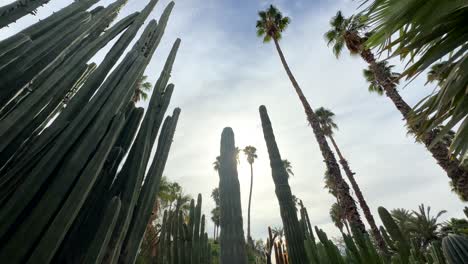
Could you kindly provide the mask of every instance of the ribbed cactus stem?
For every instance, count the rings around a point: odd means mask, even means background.
[[[135,261],[140,243],[151,215],[151,210],[157,195],[159,189],[159,185],[173,140],[174,135],[178,119],[180,113],[180,109],[176,108],[173,113],[172,117],[167,117],[162,129],[159,139],[155,157],[146,176],[146,179],[141,191],[130,227],[119,261],[123,263],[132,263]]]
[[[123,177],[123,179],[128,179],[122,192],[122,211],[111,241],[109,250],[104,261],[112,263],[119,253],[133,213],[134,206],[138,198],[141,183],[146,167],[146,163],[149,157],[155,139],[163,118],[164,114],[167,109],[173,90],[173,84],[166,87],[179,45],[180,40],[177,40],[170,53],[163,70],[155,86],[154,91],[149,103],[150,111],[146,114],[142,123],[140,131],[130,152],[129,156],[118,177]]]
[[[240,194],[240,189],[238,177],[236,155],[235,143],[233,130],[228,127],[223,129],[221,137],[220,156],[220,166],[218,170],[220,180],[219,184],[220,198],[220,212],[221,216],[220,223],[221,230],[220,239],[220,262],[224,264],[247,264],[247,259],[246,248],[244,236],[242,214]]]
[[[108,206],[104,215],[103,220],[99,227],[97,228],[98,232],[96,234],[95,239],[91,243],[87,252],[83,263],[101,263],[103,257],[113,229],[117,220],[118,215],[120,210],[121,203],[119,197],[113,197]]]
[[[379,215],[388,233],[391,237],[394,242],[398,252],[400,259],[401,263],[409,263],[410,251],[410,244],[394,220],[389,212],[383,207],[379,207],[378,210]]]
[[[288,175],[282,161],[281,157],[275,138],[270,120],[265,106],[260,106],[260,114],[264,136],[268,151],[270,160],[270,165],[272,169],[272,175],[275,186],[275,192],[279,203],[281,216],[285,232],[286,240],[288,244],[288,254],[290,263],[295,264],[306,263],[307,257],[304,246],[304,238],[297,216],[296,209],[288,181]]]

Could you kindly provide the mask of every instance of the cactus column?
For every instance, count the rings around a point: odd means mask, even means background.
[[[247,264],[247,257],[244,236],[240,194],[240,187],[238,178],[237,167],[235,143],[233,130],[228,127],[223,130],[221,137],[220,158],[220,166],[218,171],[220,180],[219,184],[220,198],[220,207],[221,217],[220,224],[221,228],[220,241],[220,262],[223,264]]]
[[[278,147],[276,143],[271,123],[265,106],[260,106],[260,114],[264,136],[268,150],[270,161],[270,165],[272,169],[272,175],[275,186],[276,195],[279,203],[281,216],[285,232],[286,239],[288,244],[288,250],[289,259],[291,264],[298,264],[307,263],[307,257],[304,246],[304,236],[297,217],[296,209],[288,181],[288,174],[283,164]]]

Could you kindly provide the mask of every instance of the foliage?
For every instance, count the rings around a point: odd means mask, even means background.
[[[260,19],[256,21],[257,36],[262,37],[264,42],[269,42],[273,39],[274,41],[278,41],[281,37],[281,33],[286,29],[290,22],[290,17],[284,17],[280,11],[275,7],[275,6],[271,5],[266,11],[262,11],[258,12]]]
[[[243,151],[247,158],[247,162],[250,164],[253,164],[255,159],[259,157],[257,156],[256,152],[256,148],[253,146],[249,146],[251,145],[244,147]]]
[[[363,70],[363,74],[365,79],[369,84],[368,91],[377,93],[379,95],[383,95],[384,93],[384,87],[383,87],[381,82],[380,82],[376,79],[376,75],[374,71],[371,66],[368,66],[368,68]],[[383,76],[387,76],[390,82],[394,84],[398,84],[400,75],[399,74],[392,71],[393,65],[388,65],[388,61],[377,62],[377,67],[381,69],[380,70]]]
[[[292,166],[290,161],[286,159],[283,159],[282,162],[285,169],[288,175],[289,178],[290,175],[294,175],[293,171],[292,170]]]
[[[147,76],[146,75],[142,75],[141,78],[139,78],[135,84],[135,89],[134,94],[132,99],[135,103],[140,101],[141,100],[146,101],[148,98],[148,93],[152,88],[152,84],[149,82],[145,80],[147,80]]]
[[[411,122],[419,126],[418,132],[422,135],[440,125],[445,124],[445,128],[439,135],[439,139],[452,128],[457,128],[457,133],[451,147],[453,155],[464,157],[468,147],[465,143],[468,139],[468,112],[466,90],[468,79],[466,68],[468,62],[466,26],[466,18],[468,14],[468,8],[464,0],[446,1],[430,0],[426,1],[416,0],[364,0],[362,4],[366,6],[363,12],[368,19],[367,24],[373,27],[373,33],[366,43],[368,47],[377,47],[381,50],[391,52],[391,56],[399,56],[409,60],[406,70],[401,74],[408,79],[413,78],[431,67],[439,67],[438,72],[445,72],[437,77],[439,89],[429,96],[420,101],[414,109],[415,112]],[[442,68],[437,62],[441,60],[446,60]]]
[[[352,16],[349,18],[344,17],[341,11],[338,11],[336,15],[332,17],[329,23],[332,28],[324,34],[324,37],[327,42],[328,46],[332,45],[333,52],[338,59],[341,54],[345,44],[352,55],[360,53],[362,48],[359,40],[354,39],[353,34],[358,35],[363,35],[364,30],[368,27],[363,22],[363,17],[359,15]]]

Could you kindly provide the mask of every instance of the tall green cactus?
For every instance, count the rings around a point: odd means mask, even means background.
[[[283,164],[275,138],[270,120],[265,106],[260,106],[260,113],[265,141],[268,149],[273,180],[275,184],[275,192],[279,203],[281,216],[283,222],[283,226],[285,230],[285,234],[288,245],[288,252],[290,263],[295,264],[305,263],[307,261],[307,257],[304,246],[304,235],[298,220],[296,210],[288,180],[288,174]]]
[[[122,251],[120,259],[124,263],[132,263],[135,261],[140,243],[145,231],[148,222],[150,218],[152,207],[159,189],[159,185],[172,142],[180,112],[180,108],[176,108],[173,113],[172,117],[167,117],[162,129],[159,139],[155,157],[150,167],[140,194],[133,217]]]
[[[388,233],[392,239],[395,243],[395,246],[399,255],[395,257],[403,264],[409,263],[410,251],[410,247],[411,249],[410,243],[403,234],[389,212],[383,207],[379,207],[378,210],[379,215]]]
[[[223,129],[221,136],[220,157],[220,165],[218,171],[219,176],[220,208],[220,225],[221,229],[220,238],[220,262],[223,264],[247,264],[247,256],[245,240],[244,236],[239,182],[238,178],[235,143],[233,130],[228,127]]]

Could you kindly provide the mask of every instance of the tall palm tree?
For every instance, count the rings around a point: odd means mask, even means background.
[[[147,77],[146,75],[142,75],[141,78],[139,78],[135,84],[135,89],[134,94],[132,98],[132,101],[136,103],[137,102],[141,100],[146,101],[148,98],[148,92],[152,89],[152,85],[151,83],[147,81]]]
[[[413,116],[413,112],[410,106],[404,100],[397,91],[395,75],[391,73],[391,69],[384,63],[377,62],[371,50],[364,45],[365,42],[368,38],[368,34],[365,33],[366,27],[361,16],[352,16],[346,19],[339,10],[336,15],[331,19],[330,23],[331,29],[324,35],[328,45],[333,45],[332,49],[334,54],[339,57],[345,45],[352,54],[359,54],[363,60],[369,64],[368,72],[363,72],[368,76],[373,76],[371,84],[377,91],[381,90],[393,103],[400,112],[406,121],[410,132],[418,131],[419,125],[409,121]],[[450,153],[447,145],[440,141],[436,142],[437,133],[432,130],[424,133],[421,137],[421,140],[441,167],[446,171],[448,176],[453,180],[458,190],[468,199],[468,171],[462,167],[460,161],[454,157],[450,158]]]
[[[249,198],[248,207],[248,211],[247,232],[247,241],[249,245],[253,246],[253,242],[250,231],[251,229],[250,221],[251,217],[251,203],[253,184],[253,164],[256,158],[258,157],[256,153],[256,148],[253,146],[249,146],[244,147],[243,151],[246,156],[248,162],[250,166],[251,177],[250,186]]]
[[[339,158],[340,163],[352,187],[366,219],[370,226],[374,237],[377,243],[380,250],[385,253],[387,252],[387,248],[384,240],[376,224],[373,216],[359,186],[356,181],[354,175],[356,174],[352,172],[347,161],[342,154],[333,136],[335,130],[339,129],[337,125],[333,120],[334,114],[331,110],[321,107],[315,110],[315,112],[319,119],[322,129],[327,137],[329,138]]]
[[[417,3],[412,1],[364,0],[363,5],[367,24],[372,25],[374,34],[366,41],[366,46],[373,48],[378,48],[382,51],[391,51],[390,55],[408,59],[405,70],[401,75],[407,79],[412,79],[443,59],[449,59],[451,66],[442,82],[439,82],[439,88],[430,95],[422,99],[413,109],[415,114],[410,122],[418,125],[417,133],[419,137],[424,137],[424,133],[430,132],[435,126],[444,125],[446,129],[439,132],[438,140],[451,129],[457,129],[456,136],[450,147],[450,152],[464,161],[468,157],[466,143],[468,139],[468,126],[458,124],[466,122],[468,114],[468,99],[466,95],[467,77],[466,64],[468,56],[466,49],[467,37],[465,33],[467,12],[466,1],[422,1]]]
[[[288,178],[290,175],[294,176],[294,174],[292,170],[292,166],[290,161],[286,159],[283,159],[282,161],[287,173],[288,173]]]
[[[283,66],[304,108],[308,120],[311,125],[328,170],[331,176],[337,179],[337,192],[346,213],[347,219],[361,231],[365,233],[365,228],[360,218],[360,216],[355,203],[349,192],[349,187],[343,179],[337,162],[334,155],[329,146],[322,131],[317,117],[312,109],[288,65],[279,44],[279,40],[281,39],[282,33],[287,27],[290,22],[289,17],[284,17],[278,9],[272,5],[267,10],[258,12],[260,19],[256,22],[257,34],[259,37],[263,37],[263,42],[269,42],[273,40]]]

